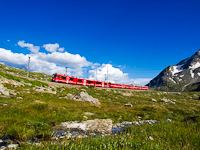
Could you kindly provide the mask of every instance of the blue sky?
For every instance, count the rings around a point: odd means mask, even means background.
[[[200,13],[199,9],[200,5],[200,1],[196,0],[175,0],[163,1],[153,0],[155,1],[143,0],[139,1],[133,0],[103,0],[99,1],[89,0],[82,1],[78,0],[70,1],[66,0],[60,1],[45,1],[41,0],[27,1],[20,1],[9,0],[1,2],[0,17],[1,21],[0,26],[0,47],[9,50],[13,53],[23,53],[25,57],[30,54],[34,55],[35,59],[44,59],[49,63],[53,63],[62,67],[69,67],[69,73],[71,68],[72,73],[79,72],[78,76],[86,77],[86,71],[91,69],[91,78],[95,77],[94,64],[99,63],[99,74],[99,78],[102,80],[105,70],[105,64],[110,64],[114,69],[110,77],[115,76],[115,73],[123,73],[118,77],[123,77],[135,83],[136,79],[141,78],[147,82],[147,79],[153,78],[167,65],[173,65],[195,53],[199,49],[200,37]],[[73,59],[65,63],[59,62],[53,58],[56,53],[50,57],[46,57],[53,53],[45,49],[44,44],[59,44],[59,48],[64,48],[64,52],[57,49],[57,53],[66,53],[66,60],[68,57]],[[39,50],[44,56],[37,56],[32,51],[28,50],[27,43],[39,46]],[[6,51],[0,62],[17,67],[23,67],[23,62],[21,65],[17,63],[5,58]],[[31,70],[36,71],[42,71],[42,68],[36,66]],[[71,61],[73,61],[76,54],[80,56],[76,63]],[[18,45],[19,41],[24,41],[24,47]],[[112,78],[113,81],[119,82],[120,78]],[[84,64],[81,67],[78,63]],[[137,84],[144,84],[142,81]],[[50,68],[46,68],[48,71]]]

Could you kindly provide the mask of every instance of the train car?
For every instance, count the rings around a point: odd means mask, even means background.
[[[123,88],[123,84],[110,83],[109,87],[114,88]]]
[[[133,89],[140,90],[141,90],[142,86],[133,86]]]
[[[79,85],[86,85],[86,79],[76,78],[76,84]]]
[[[95,81],[91,80],[86,80],[86,86],[94,86],[95,85]]]
[[[149,87],[145,86],[141,86],[143,87],[140,89],[145,90],[149,90]]]
[[[98,87],[103,87],[103,82],[99,81],[94,81],[95,83],[95,85],[93,86]]]
[[[105,88],[110,87],[108,82],[102,82],[102,87],[107,87]]]
[[[59,74],[53,74],[52,80],[53,82],[57,82],[66,83],[66,78],[67,76]]]
[[[133,85],[124,85],[124,89],[133,89]]]

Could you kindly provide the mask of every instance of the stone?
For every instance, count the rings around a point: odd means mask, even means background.
[[[152,141],[154,140],[152,136],[149,136],[148,139]]]
[[[36,89],[35,92],[42,93],[44,92],[44,89]]]
[[[56,137],[52,137],[51,140],[54,140],[52,141],[57,140],[59,139]]]
[[[129,103],[123,105],[127,107],[132,107],[133,105]]]
[[[85,132],[91,132],[104,133],[111,134],[112,132],[112,120],[110,119],[93,119],[95,120],[90,120],[84,121],[80,123],[76,121],[70,122],[65,122],[61,123],[61,126],[60,124],[59,128],[68,129],[77,129],[81,130]]]
[[[83,116],[83,117],[86,121],[88,118],[87,116]]]
[[[94,98],[91,96],[86,92],[82,92],[84,91],[81,92],[73,97],[72,99],[76,101],[82,101],[92,103],[97,105],[101,105],[101,104],[97,98]]]
[[[63,97],[67,99],[71,99],[75,96],[70,93],[68,94],[66,95],[68,96]]]
[[[120,93],[124,96],[132,96],[132,93]]]
[[[156,99],[152,99],[149,101],[156,102],[158,101]]]
[[[9,149],[17,149],[18,145],[19,144],[10,144],[6,147]]]
[[[168,118],[167,117],[166,122],[171,122],[172,120]]]
[[[175,104],[175,102],[174,102],[169,99],[164,98],[160,100],[162,101],[160,102],[170,103]]]
[[[88,116],[92,116],[96,114],[89,112],[88,112],[84,112],[83,115]]]
[[[17,97],[16,99],[20,100],[24,99],[22,97]]]
[[[46,103],[39,100],[35,100],[34,103],[41,104],[46,104]]]

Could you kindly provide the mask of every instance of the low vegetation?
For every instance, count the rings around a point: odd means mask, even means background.
[[[200,146],[200,102],[198,99],[200,94],[195,92],[173,93],[168,94],[168,98],[176,102],[174,104],[161,102],[162,99],[167,97],[167,93],[155,91],[138,91],[111,89],[93,88],[89,88],[81,86],[74,86],[74,88],[69,88],[63,85],[50,87],[52,90],[57,92],[56,94],[44,93],[39,93],[34,90],[40,86],[48,86],[47,83],[42,82],[25,78],[25,72],[22,76],[23,70],[11,68],[11,70],[0,69],[0,76],[9,79],[15,80],[19,82],[31,83],[34,86],[23,86],[17,87],[11,84],[4,84],[5,87],[10,90],[14,90],[17,95],[4,96],[0,96],[0,136],[9,136],[12,141],[19,141],[21,149],[95,149],[198,149]],[[152,119],[160,121],[160,123],[151,125],[131,126],[125,129],[122,133],[115,135],[108,135],[96,137],[90,137],[83,139],[66,139],[55,141],[51,141],[52,133],[52,127],[66,121],[85,121],[84,112],[91,112],[95,115],[87,116],[89,121],[96,118],[101,119],[112,119],[113,123],[118,123],[118,122],[139,120],[138,117],[144,120]],[[67,94],[77,94],[82,91],[86,91],[90,95],[100,100],[102,106],[96,106],[89,103],[75,101],[64,98]],[[131,92],[133,96],[123,96],[122,92]],[[125,103],[131,103],[133,107],[124,107]],[[35,73],[35,79],[40,78],[41,74],[39,73]],[[33,137],[41,137],[39,141],[34,141]],[[17,75],[9,73],[11,72],[16,73],[17,71],[21,73]],[[150,101],[152,99],[156,99],[156,102]],[[35,144],[36,142],[40,144]]]

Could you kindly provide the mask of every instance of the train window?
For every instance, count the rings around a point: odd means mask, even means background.
[[[56,78],[60,78],[59,74]]]
[[[61,79],[66,79],[66,77],[62,76],[61,75]]]
[[[80,79],[78,79],[78,82],[82,82],[82,80]]]
[[[96,84],[101,84],[101,82],[96,82]]]
[[[88,84],[94,83],[94,81],[87,81]]]
[[[107,83],[104,84],[107,85]]]
[[[70,81],[73,81],[73,78],[70,78]]]

